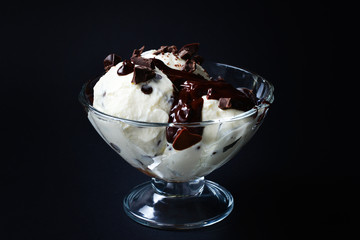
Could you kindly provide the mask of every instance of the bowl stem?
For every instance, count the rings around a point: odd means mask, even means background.
[[[201,194],[204,188],[205,182],[205,177],[201,177],[187,182],[167,182],[163,180],[154,178],[153,177],[151,182],[152,186],[157,193],[170,197],[186,197],[195,196]]]

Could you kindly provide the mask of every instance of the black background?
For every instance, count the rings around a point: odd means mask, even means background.
[[[334,9],[327,3],[275,1],[213,1],[198,3],[189,1],[167,2],[104,1],[100,2],[87,1],[83,3],[7,3],[1,10],[2,49],[1,54],[2,83],[1,90],[1,118],[4,179],[2,187],[1,239],[221,239],[268,239],[321,238],[325,235],[344,235],[358,222],[352,219],[355,214],[355,193],[359,186],[355,168],[347,161],[348,155],[338,147],[342,140],[339,133],[346,131],[334,121],[334,110],[342,107],[335,97],[336,87],[333,75],[333,41]],[[131,167],[109,148],[92,127],[77,99],[82,84],[103,71],[103,58],[111,52],[126,58],[130,57],[132,50],[145,44],[146,50],[174,44],[179,47],[190,42],[200,42],[200,54],[206,59],[238,66],[256,72],[273,83],[275,87],[275,100],[263,125],[254,137],[233,160],[207,177],[229,189],[235,199],[234,211],[223,221],[213,226],[193,231],[162,231],[141,226],[128,218],[122,208],[122,198],[134,186],[148,180],[146,176]]]

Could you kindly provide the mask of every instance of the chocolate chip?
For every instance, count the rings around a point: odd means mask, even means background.
[[[134,73],[132,81],[132,83],[136,84],[147,81],[148,80],[156,76],[154,70],[148,67],[142,66],[136,66],[134,69]]]
[[[223,148],[223,152],[225,152],[234,146],[241,138],[240,136],[240,138],[236,140],[232,143],[228,145]]]
[[[232,107],[231,98],[219,98],[219,102],[218,106],[219,108],[224,110],[226,109],[230,109]]]
[[[113,143],[110,143],[110,145],[116,152],[121,153],[121,151],[119,147]]]
[[[115,54],[109,54],[104,60],[104,68],[106,72],[113,66],[114,66],[120,62],[121,62],[121,57]]]
[[[162,76],[160,74],[156,74],[154,80],[157,82],[162,79]]]
[[[131,57],[131,60],[134,64],[147,67],[153,69],[155,68],[155,64],[153,60],[154,59],[148,59],[138,56],[135,56]]]
[[[192,73],[193,72],[196,70],[196,62],[193,60],[187,59],[184,66],[182,70],[188,72]]]
[[[144,166],[145,166],[143,162],[138,159],[135,159],[135,160],[139,165]]]
[[[178,54],[180,58],[187,59],[189,59],[198,51],[199,47],[199,43],[190,43],[192,44],[187,44],[185,45],[180,49]]]
[[[123,63],[122,67],[121,65],[117,72],[118,75],[126,75],[132,73],[134,70],[134,64],[129,60],[124,60]]]
[[[145,94],[151,94],[153,90],[154,89],[150,86],[146,84],[141,87],[141,91]]]
[[[184,128],[177,133],[177,135],[173,142],[173,148],[177,150],[182,150],[194,145],[195,144],[201,141],[202,137],[201,135],[191,133],[188,129]]]

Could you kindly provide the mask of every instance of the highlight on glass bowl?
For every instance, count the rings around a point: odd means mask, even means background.
[[[225,64],[204,61],[198,54],[199,43],[190,43],[179,49],[175,46],[161,46],[159,49],[144,51],[144,47],[134,50],[130,59],[123,59],[115,54],[108,55],[104,60],[105,73],[100,76],[85,83],[78,98],[86,110],[88,119],[99,134],[112,149],[131,165],[150,177],[149,181],[133,188],[123,201],[124,210],[129,217],[141,224],[151,227],[169,229],[184,229],[199,228],[217,223],[229,215],[233,208],[234,202],[231,193],[221,186],[209,180],[205,180],[205,176],[229,161],[251,138],[260,126],[274,98],[273,93],[274,89],[271,83],[259,76],[243,69]]]

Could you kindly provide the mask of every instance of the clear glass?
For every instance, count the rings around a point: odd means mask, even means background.
[[[273,93],[274,89],[271,83],[259,76],[243,69],[219,63],[205,62],[203,66],[212,78],[220,76],[237,88],[244,87],[252,90],[259,100],[256,106],[248,111],[233,117],[193,123],[165,123],[143,122],[115,117],[99,111],[91,105],[92,89],[100,77],[93,79],[85,84],[80,92],[79,99],[86,111],[89,120],[102,138],[126,161],[134,167],[151,177],[151,181],[135,187],[124,199],[124,209],[128,216],[139,223],[156,228],[183,229],[197,228],[213,224],[225,218],[233,208],[233,199],[231,195],[226,189],[215,183],[204,179],[204,177],[230,160],[249,140],[261,125],[274,98]],[[189,148],[180,151],[176,150],[166,140],[166,129],[169,127],[203,128],[202,140]]]

